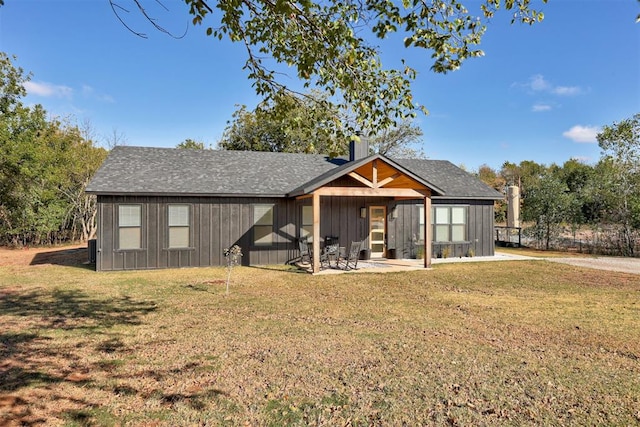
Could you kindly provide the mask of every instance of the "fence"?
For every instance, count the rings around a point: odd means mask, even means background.
[[[522,247],[522,227],[521,227],[494,226],[496,235],[495,241],[497,246]]]
[[[640,257],[640,231],[634,231],[626,238],[621,235],[619,231],[614,228],[597,228],[599,229],[583,231],[573,232],[569,229],[565,229],[560,235],[550,240],[550,249],[562,251],[583,253],[597,255],[620,256]],[[535,238],[535,233],[531,233],[531,229],[525,229],[520,240],[523,245],[544,249],[544,242]]]

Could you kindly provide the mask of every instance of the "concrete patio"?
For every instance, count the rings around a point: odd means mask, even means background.
[[[386,273],[403,271],[424,270],[424,263],[422,259],[374,259],[372,260],[363,260],[358,262],[357,269],[347,271],[336,268],[323,268],[317,275],[337,274],[348,273]],[[496,252],[495,256],[479,257],[468,257],[432,258],[432,265],[451,263],[474,262],[487,262],[508,261],[531,260],[541,260],[544,258],[538,258],[511,254]]]

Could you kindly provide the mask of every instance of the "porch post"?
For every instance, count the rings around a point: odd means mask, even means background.
[[[312,249],[312,253],[313,257],[312,262],[312,272],[317,274],[320,270],[320,196],[315,191],[312,196],[312,206],[313,226],[312,237],[313,235]]]
[[[425,229],[424,238],[424,268],[431,268],[432,248],[432,237],[431,214],[431,196],[430,194],[424,198],[424,231]]]

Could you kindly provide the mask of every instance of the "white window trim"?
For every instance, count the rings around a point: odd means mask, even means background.
[[[302,238],[306,238],[308,242],[313,242],[313,211],[312,213],[313,205],[302,205],[301,208],[301,213],[300,236]],[[310,215],[311,215],[309,223],[305,223],[305,217],[304,213],[305,209],[311,209]],[[307,234],[304,233],[306,230]]]
[[[117,251],[130,251],[141,250],[143,249],[144,233],[143,225],[144,209],[142,204],[138,203],[121,203],[116,205],[117,207],[116,211],[117,221]],[[137,247],[122,247],[121,229],[139,229],[139,239]],[[139,209],[138,225],[123,225],[121,219],[121,207],[135,207]]]
[[[435,243],[464,243],[468,242],[469,205],[432,205],[431,220],[432,241]],[[437,235],[436,226],[448,226],[448,234],[449,240],[443,241],[439,241],[435,240]],[[457,208],[463,209],[464,215],[464,222],[460,223],[452,223],[453,213],[453,209]],[[464,240],[451,240],[454,233],[453,228],[455,226],[460,226],[460,225],[464,226]],[[443,208],[447,209],[447,223],[437,223],[436,215],[437,209],[443,209]],[[420,214],[419,223],[419,230],[424,224],[424,216]],[[418,212],[420,213],[423,208],[423,205],[418,205]]]
[[[190,248],[193,240],[192,231],[192,213],[193,209],[191,204],[183,203],[171,203],[167,205],[166,215],[167,231],[167,249],[186,249]],[[180,224],[172,225],[171,220],[171,207],[187,207],[187,224]],[[171,240],[171,229],[184,229],[187,228],[187,237],[188,241],[186,246],[184,245],[172,245]]]
[[[253,242],[252,240],[253,246],[260,247],[270,247],[274,245],[275,208],[275,204],[269,203],[258,203],[253,205]],[[258,208],[266,208],[265,213],[271,211],[271,222],[268,224],[259,224],[258,221],[264,218],[264,213],[261,218],[256,218],[258,210]],[[270,231],[263,236],[260,237],[260,240],[264,240],[266,241],[258,241],[258,236],[257,229],[265,229],[270,226]],[[266,240],[268,236],[268,243]]]

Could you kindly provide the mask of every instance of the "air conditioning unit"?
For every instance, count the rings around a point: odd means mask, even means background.
[[[88,240],[88,262],[94,264],[96,263],[97,255],[97,240],[95,239],[92,239]]]

